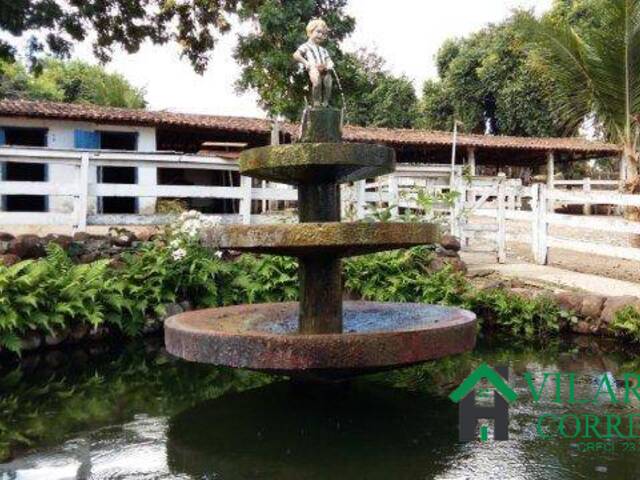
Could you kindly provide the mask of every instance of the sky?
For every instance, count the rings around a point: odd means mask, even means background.
[[[350,0],[347,12],[356,18],[356,31],[341,46],[346,50],[355,50],[362,47],[376,51],[387,61],[388,68],[396,75],[405,75],[413,81],[419,93],[424,79],[437,77],[434,56],[446,38],[466,36],[491,22],[498,22],[507,17],[514,8],[534,9],[539,14],[551,6],[552,0],[393,0]],[[222,37],[216,47],[206,73],[202,76],[194,73],[187,60],[181,59],[176,45],[154,46],[146,43],[136,55],[117,51],[107,69],[121,73],[135,85],[146,89],[150,109],[159,110],[165,109],[180,112],[261,117],[266,116],[257,105],[257,95],[250,93],[240,95],[235,91],[234,84],[240,72],[232,57],[236,37],[233,32]],[[75,49],[75,56],[90,61],[95,62],[89,46],[82,44]]]

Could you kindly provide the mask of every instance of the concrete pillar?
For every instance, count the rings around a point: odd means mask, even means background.
[[[467,150],[467,157],[470,175],[475,177],[476,173],[476,166],[475,149],[471,147],[470,146]]]
[[[549,151],[547,155],[547,187],[550,189],[554,188],[555,166],[555,156],[553,151]]]
[[[137,181],[138,185],[152,186],[153,187],[157,186],[157,167],[137,167]],[[157,198],[153,197],[140,197],[138,200],[138,214],[148,215],[155,214],[156,210],[156,202]]]

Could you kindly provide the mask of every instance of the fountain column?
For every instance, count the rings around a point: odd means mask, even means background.
[[[331,253],[319,253],[299,256],[300,299],[299,332],[305,334],[342,333],[342,286],[341,261],[339,257]],[[300,223],[340,222],[340,185],[331,179],[319,182],[315,178],[312,183],[299,183],[298,188],[298,210]],[[308,109],[301,140],[305,143],[319,143],[326,142],[337,143],[341,142],[340,115],[338,111],[331,109]]]

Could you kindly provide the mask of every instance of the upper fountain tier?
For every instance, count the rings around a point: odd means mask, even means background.
[[[302,127],[303,132],[299,143],[293,144],[256,148],[243,152],[240,157],[240,170],[243,175],[269,181],[296,185],[304,184],[343,183],[370,178],[391,173],[395,170],[395,153],[393,149],[384,146],[369,144],[342,143],[339,110],[324,108],[309,109]]]

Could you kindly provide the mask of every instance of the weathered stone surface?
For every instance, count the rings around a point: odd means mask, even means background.
[[[3,254],[5,255],[0,255],[0,264],[5,266],[8,267],[14,265],[22,260],[17,255],[9,254]]]
[[[344,302],[344,318],[345,334],[297,334],[298,303],[233,306],[185,313],[169,318],[165,323],[165,342],[169,353],[187,360],[287,374],[293,376],[327,372],[333,377],[413,364],[471,350],[475,346],[476,323],[474,314],[457,308],[415,304],[390,304],[367,302]]]
[[[69,334],[69,339],[73,342],[77,342],[85,338],[89,334],[90,328],[89,324],[83,323],[78,323],[72,328]]]
[[[21,235],[12,240],[9,246],[8,253],[15,255],[23,259],[39,258],[45,255],[46,253],[44,246],[44,242],[36,235],[28,234]]]
[[[89,240],[94,237],[92,235],[86,232],[77,232],[73,234],[73,239],[74,241],[83,242]]]
[[[432,271],[439,271],[450,265],[454,272],[467,273],[467,267],[464,261],[457,257],[435,257],[431,262],[429,266]]]
[[[579,312],[582,317],[593,319],[599,319],[602,311],[605,300],[605,297],[597,295],[586,295],[583,296]]]
[[[453,250],[449,250],[444,248],[440,246],[437,246],[436,250],[436,254],[440,256],[458,258],[459,256],[458,252]]]
[[[170,303],[165,306],[165,313],[162,318],[162,320],[163,320],[170,317],[184,312],[184,310],[180,304],[176,303]]]
[[[38,349],[42,344],[42,338],[40,334],[36,332],[30,332],[26,334],[21,338],[21,350],[25,351],[29,351]]]
[[[301,143],[340,143],[342,138],[341,128],[341,114],[340,110],[329,108],[312,108],[308,109],[302,125],[302,134],[300,140]]]
[[[568,311],[579,313],[581,308],[582,304],[583,295],[578,293],[570,292],[562,292],[555,295],[556,301],[561,308]]]
[[[230,225],[212,228],[203,234],[203,243],[213,248],[296,256],[324,253],[343,257],[426,244],[431,244],[437,242],[439,235],[437,226],[432,224],[406,223],[346,223],[329,222],[325,223],[279,224],[249,226],[241,225]]]
[[[633,296],[618,296],[614,297],[607,297],[604,307],[601,313],[601,318],[606,324],[610,324],[613,320],[616,312],[629,305],[634,306],[640,310],[640,299]]]
[[[189,311],[193,309],[193,307],[192,303],[188,300],[184,300],[179,304],[183,310],[185,312]]]
[[[63,330],[50,333],[44,336],[44,341],[47,346],[56,346],[62,343],[68,338],[69,334],[69,330]]]
[[[240,170],[243,175],[265,180],[289,184],[311,183],[316,184],[333,182],[341,183],[374,177],[390,173],[395,170],[395,153],[393,149],[383,146],[371,144],[339,143],[301,143],[255,148],[243,152],[240,157]]]
[[[111,244],[120,247],[130,247],[134,241],[138,240],[136,236],[133,232],[123,228],[111,227],[109,230],[108,234]]]
[[[46,246],[49,243],[54,243],[58,245],[65,250],[69,249],[69,248],[73,242],[73,237],[66,235],[52,234],[48,234],[43,238],[43,242]]]
[[[440,240],[439,244],[445,249],[457,252],[460,251],[461,247],[459,240],[455,237],[451,235],[443,235]]]

